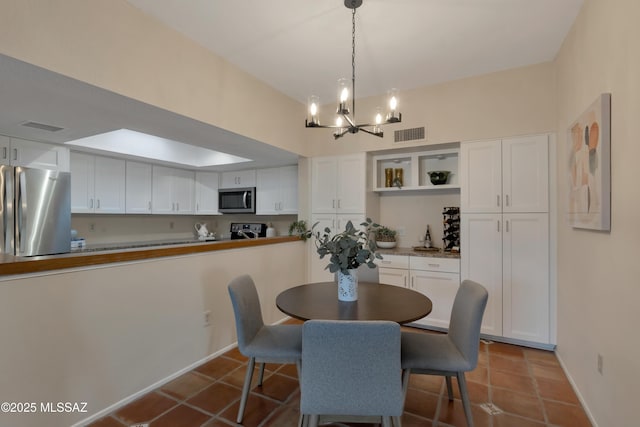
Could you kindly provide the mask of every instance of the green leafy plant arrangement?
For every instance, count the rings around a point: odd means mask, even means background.
[[[380,226],[376,231],[376,241],[383,242],[395,242],[396,240],[396,236],[397,232],[385,226]]]
[[[366,221],[360,224],[361,228],[359,229],[354,226],[350,220],[346,225],[345,230],[338,234],[332,235],[330,228],[326,227],[322,232],[316,230],[314,233],[316,247],[321,259],[330,254],[329,263],[326,268],[332,273],[340,271],[344,274],[348,274],[348,269],[355,269],[364,264],[371,268],[375,268],[374,259],[382,259],[381,255],[377,253],[377,246],[375,242],[371,237],[380,226],[367,217]],[[312,232],[318,224],[317,222],[312,228]]]
[[[290,236],[296,235],[300,237],[305,242],[311,235],[311,230],[307,230],[307,225],[305,220],[298,220],[290,224],[288,232]]]

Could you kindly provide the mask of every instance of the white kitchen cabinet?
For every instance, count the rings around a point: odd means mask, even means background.
[[[529,136],[489,141],[465,142],[461,143],[461,166],[460,170],[461,188],[461,211],[471,213],[530,212],[547,212],[549,208],[549,198],[548,179],[549,173],[548,158],[548,135]]]
[[[547,213],[516,213],[512,214],[462,214],[461,226],[462,278],[474,280],[487,288],[489,297],[483,320],[481,332],[486,334],[539,343],[549,343],[550,337],[549,288],[549,218]]]
[[[417,324],[447,329],[449,324],[453,303],[460,284],[460,260],[456,258],[448,258],[420,257],[414,256],[409,258],[410,270],[410,288],[423,294],[431,299],[433,304],[432,311],[429,315],[414,322]]]
[[[71,152],[71,213],[100,213],[109,214],[125,212],[126,172],[125,161],[106,157],[89,155],[84,153]]]
[[[409,288],[409,256],[399,255],[383,255],[383,258],[375,261],[378,266],[379,278],[380,283]]]
[[[218,212],[218,198],[219,174],[215,172],[199,172],[201,171],[195,173],[195,214],[217,215],[221,213]]]
[[[296,214],[298,211],[297,203],[298,199],[297,195],[298,191],[297,166],[286,166],[286,167],[263,169],[257,170],[256,196],[256,214],[267,214],[271,215],[290,214]]]
[[[152,211],[152,164],[126,161],[126,214],[150,214]]]
[[[223,172],[221,175],[220,188],[224,189],[229,188],[256,187],[256,170],[243,170],[241,171]]]
[[[330,157],[312,158],[312,213],[330,213],[343,214],[364,213],[366,209],[366,158],[364,154]]]
[[[70,156],[69,149],[66,147],[14,138],[10,138],[5,136],[0,135],[0,164],[33,168],[48,169],[68,172],[70,169]]]
[[[152,170],[153,181],[152,196],[152,213],[159,214],[194,214],[195,180],[195,176],[194,172],[185,170],[153,165]]]

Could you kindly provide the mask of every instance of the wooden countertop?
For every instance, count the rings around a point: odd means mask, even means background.
[[[30,257],[18,257],[0,253],[0,275],[15,275],[89,266],[132,261],[154,258],[183,255],[206,252],[291,242],[301,240],[296,235],[279,237],[222,241],[202,242],[195,241],[191,243],[166,246],[143,247],[120,250],[111,250],[88,252],[80,252],[57,255]]]

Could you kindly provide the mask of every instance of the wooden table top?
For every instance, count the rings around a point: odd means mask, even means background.
[[[281,292],[276,299],[276,305],[284,313],[292,317],[302,320],[318,319],[329,320],[389,320],[402,324],[411,322],[424,317],[432,311],[432,303],[430,299],[417,291],[397,286],[366,282],[358,282],[358,300],[353,302],[338,301],[337,283],[331,282],[319,282],[294,287]]]

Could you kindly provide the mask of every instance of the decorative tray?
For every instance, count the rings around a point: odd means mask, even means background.
[[[443,250],[440,248],[433,247],[431,248],[427,248],[420,246],[415,246],[411,248],[416,251],[433,252],[439,252]]]

